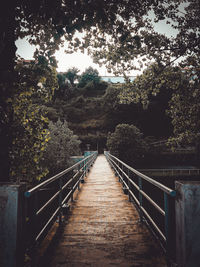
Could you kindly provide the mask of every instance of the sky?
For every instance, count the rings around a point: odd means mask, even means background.
[[[100,75],[103,76],[109,75],[107,72],[105,67],[100,68],[98,64],[93,63],[93,62],[92,58],[85,53],[78,52],[71,54],[67,54],[64,52],[65,48],[64,47],[59,49],[60,50],[55,53],[56,58],[58,62],[58,66],[57,71],[60,72],[64,72],[68,69],[72,67],[76,67],[82,72],[87,68],[90,66],[98,70]],[[17,50],[17,54],[23,58],[26,59],[33,59],[33,55],[35,50],[35,47],[30,45],[28,41],[25,39],[20,39],[16,41]]]
[[[105,67],[99,67],[99,65],[94,63],[93,62],[92,58],[85,53],[85,54],[78,52],[71,54],[67,54],[64,52],[65,48],[64,47],[59,49],[59,51],[57,51],[55,55],[58,62],[58,66],[57,71],[60,72],[64,72],[68,70],[68,69],[72,67],[77,67],[80,71],[81,74],[87,67],[91,66],[99,71],[100,76],[108,76],[113,74],[108,73]],[[17,50],[17,54],[23,58],[26,59],[33,59],[33,55],[35,50],[35,47],[30,45],[28,41],[25,39],[20,39],[16,41]],[[157,32],[165,34],[170,37],[175,34],[174,30],[172,30],[165,20],[164,20],[156,24],[155,25],[155,29]],[[128,75],[135,76],[142,73],[142,69],[141,71],[134,70]],[[151,17],[154,14],[150,14]]]

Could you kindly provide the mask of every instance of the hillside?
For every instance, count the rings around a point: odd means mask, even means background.
[[[49,119],[55,122],[59,118],[68,122],[69,126],[80,139],[82,142],[81,148],[86,150],[86,144],[90,144],[90,149],[98,149],[101,153],[106,146],[106,141],[108,132],[113,132],[117,124],[123,123],[134,124],[144,133],[144,136],[152,136],[156,138],[165,138],[169,136],[172,128],[169,119],[165,114],[166,104],[167,106],[166,100],[160,102],[160,96],[154,97],[151,102],[148,109],[144,110],[140,104],[133,104],[127,105],[123,104],[119,104],[118,95],[121,89],[121,85],[111,85],[113,86],[108,86],[106,90],[77,90],[75,94],[71,98],[64,100],[60,98],[56,98],[54,102],[42,107],[46,111]]]

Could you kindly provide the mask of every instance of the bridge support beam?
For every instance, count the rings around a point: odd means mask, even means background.
[[[0,266],[13,267],[23,266],[24,254],[24,243],[22,239],[23,235],[24,223],[25,218],[24,199],[23,193],[25,192],[25,185],[0,184]]]
[[[178,266],[183,267],[192,267],[199,266],[200,258],[200,197],[200,182],[196,181],[176,181],[175,185],[177,192],[177,196],[175,205],[176,217],[176,259]]]

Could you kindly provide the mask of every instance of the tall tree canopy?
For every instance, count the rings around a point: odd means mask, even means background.
[[[94,1],[86,0],[88,1],[58,0],[54,1],[48,0],[36,0],[32,1],[22,0],[7,0],[1,10],[0,17],[1,52],[0,50],[1,66],[2,71],[12,68],[16,50],[14,42],[18,37],[22,37],[29,36],[30,43],[38,45],[39,43],[40,48],[37,52],[47,56],[51,62],[53,61],[52,52],[57,48],[61,38],[64,34],[66,39],[70,41],[76,30],[79,31],[86,30],[92,33],[94,28],[98,29],[99,33],[107,32],[109,34],[114,33],[114,28],[121,27],[120,32],[129,27],[131,18],[136,18],[136,20],[140,21],[141,16],[145,15],[150,8],[156,5],[156,1],[148,0],[143,1],[117,0],[107,0],[103,1],[99,0]],[[75,41],[78,45],[79,40],[75,39]]]
[[[140,17],[140,14],[134,16],[130,18],[129,23],[126,29],[123,28],[123,22],[116,23],[113,27],[111,36],[104,32],[104,38],[102,38],[101,31],[96,29],[92,32],[88,32],[85,39],[89,42],[91,47],[90,52],[99,64],[105,64],[109,70],[122,71],[127,70],[131,70],[138,67],[137,61],[141,67],[148,66],[149,62],[155,61],[162,65],[169,65],[178,59],[185,60],[186,56],[189,58],[189,62],[185,62],[182,64],[186,64],[190,63],[192,66],[200,58],[200,15],[200,2],[197,0],[174,0],[172,1],[152,1],[150,5],[151,11],[147,10],[146,16]],[[169,31],[164,34],[161,34],[155,30],[156,23],[160,22],[161,21],[169,25]]]

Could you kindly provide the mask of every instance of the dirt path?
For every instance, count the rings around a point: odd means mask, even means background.
[[[118,266],[122,267],[137,266],[144,266],[161,267],[166,266],[165,259],[160,248],[144,225],[140,223],[138,214],[132,203],[129,202],[127,196],[123,194],[122,187],[117,178],[115,177],[104,156],[99,155],[81,190],[73,203],[68,221],[64,229],[64,232],[51,257],[51,267],[66,267],[64,266],[75,267],[90,266],[95,267]]]

